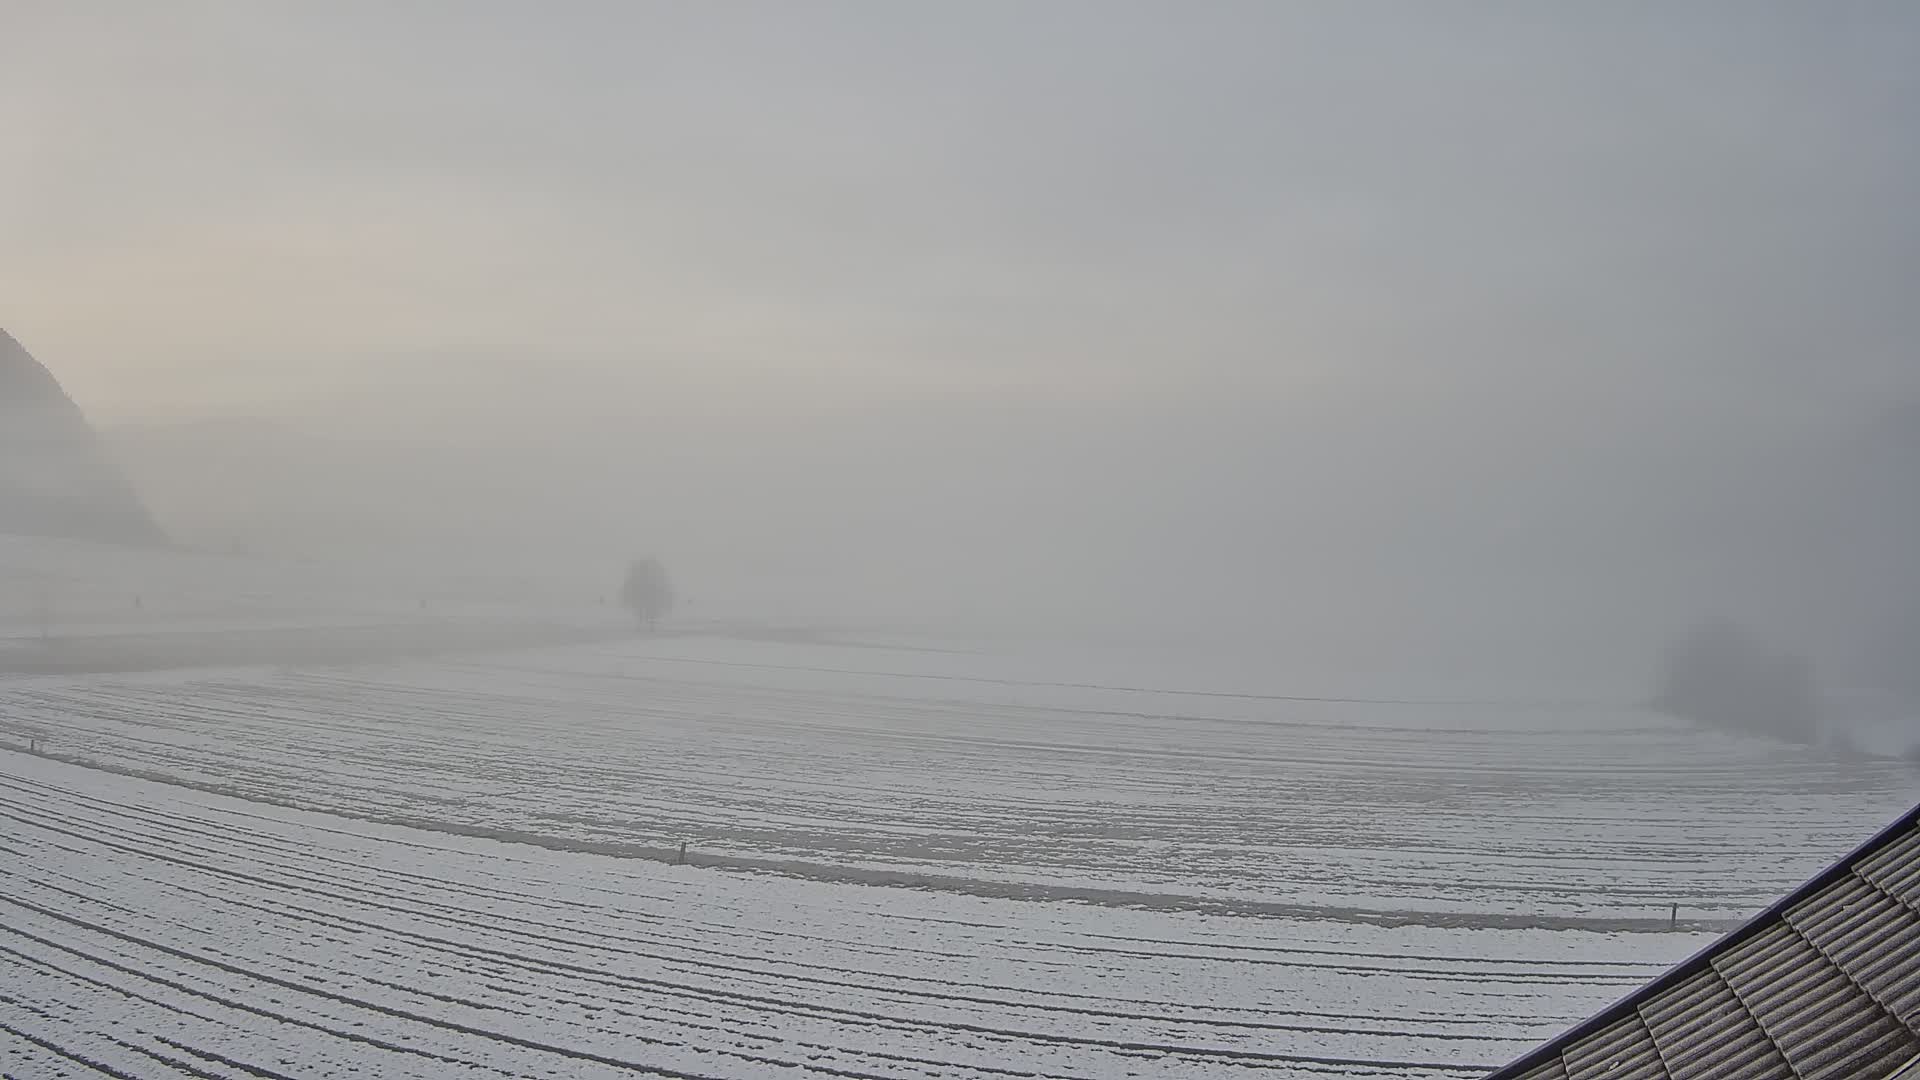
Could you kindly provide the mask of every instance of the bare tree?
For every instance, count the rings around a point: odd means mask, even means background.
[[[675,593],[663,566],[656,558],[648,557],[635,561],[631,564],[620,594],[622,602],[648,630],[654,629],[659,618],[670,613],[675,603]]]
[[[1819,727],[1816,683],[1810,663],[1803,657],[1771,649],[1728,620],[1716,619],[1700,625],[1668,649],[1652,704],[1663,711],[1707,725],[1751,732],[1804,743],[1815,742]]]

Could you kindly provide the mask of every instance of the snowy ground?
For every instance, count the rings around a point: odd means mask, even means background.
[[[603,608],[557,612],[450,589],[420,615],[419,589],[190,553],[118,553],[0,538],[0,792],[0,1074],[7,1077],[560,1076],[1116,1077],[1121,1076],[1470,1076],[1599,1008],[1820,868],[1920,797],[1920,777],[1901,765],[1695,730],[1628,707],[1289,672],[1283,657],[784,630],[710,624],[633,637]],[[38,596],[61,598],[54,639],[39,642]],[[694,865],[667,862],[685,840]]]
[[[838,884],[546,850],[277,808],[0,751],[0,1070],[9,1075],[507,1077],[563,1076],[1120,1077],[1278,1076],[1467,1077],[1590,1011],[1704,941],[1707,935],[1451,929],[1144,911]]]
[[[598,594],[536,589],[523,582],[447,574],[424,576],[296,561],[171,549],[145,549],[0,535],[0,676],[43,673],[75,674],[251,664],[339,664],[463,649],[496,648],[599,639],[628,632],[630,621]]]
[[[1754,912],[1912,803],[1918,778],[1904,766],[1690,729],[1646,712],[1589,706],[1283,700],[1270,694],[1153,690],[1108,680],[1125,673],[990,654],[666,635],[534,651],[483,653],[374,666],[257,669],[7,680],[0,740],[115,768],[163,775],[257,798],[387,820],[531,834],[645,854],[689,842],[696,852],[842,880],[904,880],[980,893],[1470,925],[1659,925],[1676,902],[1686,920],[1726,920]]]
[[[112,636],[338,628],[418,623],[451,618],[532,619],[604,624],[620,623],[603,592],[445,570],[429,574],[410,569],[345,566],[306,560],[164,548],[149,549],[0,534],[0,647],[29,645],[41,638],[72,639]]]

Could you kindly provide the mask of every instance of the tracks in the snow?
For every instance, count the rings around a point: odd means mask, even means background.
[[[0,821],[17,857],[0,864],[0,968],[25,992],[0,1005],[0,1072],[58,1059],[108,1075],[248,1077],[372,1074],[402,1076],[652,1075],[691,1078],[805,1074],[875,1080],[935,1075],[1079,1080],[1129,1071],[1143,1076],[1242,1075],[1249,1066],[1300,1076],[1463,1076],[1580,1010],[1557,987],[1581,979],[1598,996],[1658,965],[1557,961],[1509,941],[1513,955],[1453,955],[1419,932],[1319,924],[1302,934],[1282,923],[1023,904],[730,875],[347,824],[17,756],[0,757]],[[1324,934],[1362,935],[1345,950]]]

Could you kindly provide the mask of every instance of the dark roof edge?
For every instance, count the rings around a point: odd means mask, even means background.
[[[1783,917],[1785,910],[1822,890],[1850,872],[1854,866],[1920,823],[1920,805],[1916,805],[1848,854],[1746,922],[1605,1009],[1490,1074],[1484,1080],[1516,1080],[1522,1074],[1551,1060],[1569,1045],[1592,1034],[1636,1011],[1639,1005],[1672,985],[1705,969],[1716,956],[1754,936]]]

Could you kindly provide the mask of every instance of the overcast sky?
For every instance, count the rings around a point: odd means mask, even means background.
[[[745,533],[792,529],[797,550],[848,552],[862,534],[900,557],[890,588],[975,552],[1025,581],[1082,576],[1063,604],[1166,564],[1204,564],[1175,594],[1267,606],[1330,575],[1380,608],[1445,606],[1419,590],[1520,572],[1509,594],[1608,597],[1582,568],[1698,574],[1699,550],[1675,556],[1676,506],[1802,456],[1920,392],[1920,7],[1907,3],[731,3],[0,3],[0,322],[50,365],[97,420],[113,425],[232,417],[518,455],[529,469],[646,453],[652,534],[696,564]],[[559,515],[572,489],[543,474],[520,483]]]

